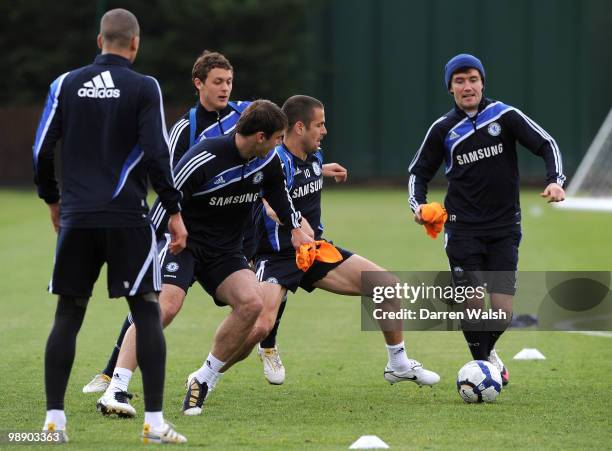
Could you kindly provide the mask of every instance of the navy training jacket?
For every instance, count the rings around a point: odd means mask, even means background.
[[[39,197],[50,203],[61,201],[61,227],[131,227],[148,225],[147,175],[168,213],[180,212],[180,192],[175,189],[170,166],[167,135],[160,86],[154,78],[134,72],[128,60],[118,55],[105,54],[97,56],[93,64],[63,74],[52,83],[38,128],[33,149],[33,165]],[[60,139],[61,191],[55,175],[54,150]]]
[[[409,168],[409,201],[411,209],[415,211],[419,204],[427,204],[427,185],[443,162],[448,183],[445,205],[448,215],[446,229],[478,231],[520,225],[519,181],[518,158],[516,148],[517,141],[545,161],[546,173],[546,182],[563,185],[565,178],[563,174],[562,159],[556,142],[545,130],[518,109],[498,101],[483,98],[475,116],[469,117],[457,106],[432,124],[426,135]]]

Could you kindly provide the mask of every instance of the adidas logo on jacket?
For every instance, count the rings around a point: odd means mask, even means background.
[[[78,97],[98,98],[120,98],[120,90],[115,87],[110,71],[105,71],[97,75],[90,81],[85,82],[82,87],[77,92]]]

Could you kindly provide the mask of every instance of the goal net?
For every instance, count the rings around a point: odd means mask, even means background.
[[[612,211],[612,109],[611,109],[586,153],[566,191],[566,201],[555,204],[560,208],[605,211]]]

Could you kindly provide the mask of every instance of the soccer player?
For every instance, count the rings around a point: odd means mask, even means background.
[[[76,340],[94,284],[104,263],[108,264],[108,290],[111,298],[126,297],[138,334],[136,345],[138,362],[142,368],[145,414],[142,442],[182,443],[187,440],[163,420],[162,407],[165,364],[165,342],[161,326],[157,294],[160,289],[160,271],[156,258],[155,235],[147,217],[146,191],[148,175],[169,216],[168,229],[172,237],[170,252],[178,255],[186,245],[187,233],[180,212],[180,194],[174,186],[170,166],[161,91],[155,78],[134,72],[131,67],[139,48],[139,23],[132,13],[123,9],[113,9],[102,16],[97,43],[102,52],[92,64],[63,74],[52,83],[36,136],[33,151],[35,178],[39,195],[49,206],[52,223],[58,235],[54,268],[50,291],[59,296],[54,322],[45,351],[45,380],[47,412],[43,430],[58,431],[67,442],[64,396],[75,353]],[[54,174],[54,147],[61,140],[61,194]]]
[[[203,139],[221,136],[233,131],[240,116],[250,102],[246,101],[229,102],[233,86],[234,70],[229,60],[223,55],[217,52],[204,51],[195,61],[192,71],[192,82],[198,97],[198,103],[179,119],[172,128],[169,135],[171,160],[174,167],[189,148]],[[276,345],[276,337],[285,305],[284,301],[281,306],[273,329],[260,345],[258,351],[263,364],[264,376],[271,384],[283,384],[285,377],[285,370]],[[83,387],[83,393],[105,392],[113,377],[126,379],[124,370],[114,371],[123,339],[127,330],[133,322],[131,315],[128,315],[123,324],[115,345],[104,370]],[[336,163],[328,163],[323,166],[324,176],[334,178],[339,182],[346,181],[346,169]],[[256,243],[253,227],[246,227],[243,245],[247,259],[252,260]],[[162,311],[167,307],[176,313],[184,300],[179,296],[175,298],[164,297],[159,301]]]
[[[192,70],[192,82],[198,97],[198,103],[181,117],[172,128],[169,134],[170,158],[172,166],[175,166],[187,150],[202,139],[221,136],[233,131],[240,116],[251,102],[245,101],[233,102],[229,100],[233,85],[233,68],[229,60],[222,54],[205,50],[195,61]],[[132,315],[128,315],[123,324],[118,338],[104,370],[83,387],[83,393],[105,392],[112,378],[123,339],[127,330],[133,322]],[[253,240],[251,236],[245,243],[249,249]],[[163,301],[160,305],[162,311],[165,307]],[[121,370],[116,377],[122,378]],[[174,299],[163,299],[170,301]]]
[[[515,293],[519,243],[521,239],[521,216],[519,202],[519,178],[516,147],[517,141],[544,160],[546,168],[546,186],[541,195],[550,202],[563,201],[565,195],[562,187],[565,180],[560,153],[556,142],[545,130],[520,110],[504,103],[483,97],[485,70],[480,60],[470,54],[460,54],[447,61],[444,72],[445,88],[454,98],[454,108],[432,124],[409,168],[409,201],[417,223],[422,224],[421,209],[427,202],[427,185],[443,162],[448,185],[445,201],[448,218],[445,228],[445,246],[452,274],[453,282],[456,286],[479,283],[476,271],[496,271],[488,275],[487,286],[493,309],[500,309],[506,312],[507,320],[492,327],[462,321],[463,332],[473,358],[479,360],[488,360],[498,368],[506,386],[510,375],[495,350],[495,344],[512,318],[512,298]],[[483,299],[475,299],[467,303],[466,308],[482,307]]]
[[[178,120],[170,132],[170,148],[173,165],[177,164],[186,151],[203,139],[225,135],[233,131],[241,114],[251,102],[245,101],[229,101],[233,85],[234,72],[230,61],[222,54],[205,50],[195,61],[192,71],[192,82],[198,97],[197,104]]]
[[[324,263],[317,261],[305,272],[297,267],[291,227],[285,221],[275,222],[270,217],[280,216],[272,204],[269,215],[262,214],[258,222],[260,239],[256,256],[256,272],[263,295],[263,307],[252,330],[238,351],[224,362],[214,361],[212,369],[206,365],[188,376],[188,387],[184,405],[184,413],[190,415],[200,414],[207,394],[215,385],[219,376],[229,369],[232,365],[248,356],[252,349],[273,327],[278,309],[288,289],[294,293],[299,286],[309,292],[319,288],[338,294],[371,296],[371,287],[362,286],[361,276],[363,271],[373,271],[381,273],[379,279],[392,286],[398,279],[384,271],[381,267],[360,256],[339,248],[343,259],[336,263]],[[299,95],[288,99],[282,107],[289,121],[282,143],[274,150],[283,162],[288,188],[296,207],[315,231],[315,239],[321,239],[323,230],[321,223],[321,191],[323,186],[321,141],[326,134],[324,107],[320,101],[309,96]],[[402,381],[410,380],[420,385],[435,385],[440,377],[434,372],[424,369],[420,363],[407,357],[401,327],[383,331],[388,351],[389,360],[383,376],[391,384]]]
[[[190,233],[186,250],[178,256],[168,253],[165,246],[161,252],[163,286],[160,298],[162,306],[162,322],[166,327],[177,314],[192,283],[197,280],[220,306],[230,305],[233,309],[217,330],[213,348],[207,359],[211,364],[214,378],[221,377],[215,369],[234,353],[251,330],[262,305],[261,294],[254,275],[243,253],[242,240],[244,227],[251,224],[253,207],[261,191],[268,201],[280,210],[279,219],[290,228],[295,246],[312,241],[300,228],[301,215],[294,208],[286,188],[280,159],[274,152],[270,152],[280,139],[286,123],[286,117],[276,105],[266,100],[259,100],[252,103],[242,114],[234,132],[222,137],[203,140],[188,151],[174,169],[175,181],[182,194],[183,214]],[[134,329],[131,325],[124,338],[115,370],[122,377],[114,377],[103,395],[98,401],[98,407],[103,413],[135,416],[135,411],[125,395],[132,372],[136,367],[134,347]],[[158,230],[164,230],[166,209],[159,201],[153,205],[151,217]]]

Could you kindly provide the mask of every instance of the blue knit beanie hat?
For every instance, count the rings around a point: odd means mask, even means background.
[[[450,84],[453,73],[459,69],[464,68],[476,68],[480,73],[484,84],[485,76],[485,71],[483,66],[480,60],[472,55],[468,54],[458,54],[449,60],[445,67],[444,73],[445,79],[445,84],[447,89],[450,89]]]

